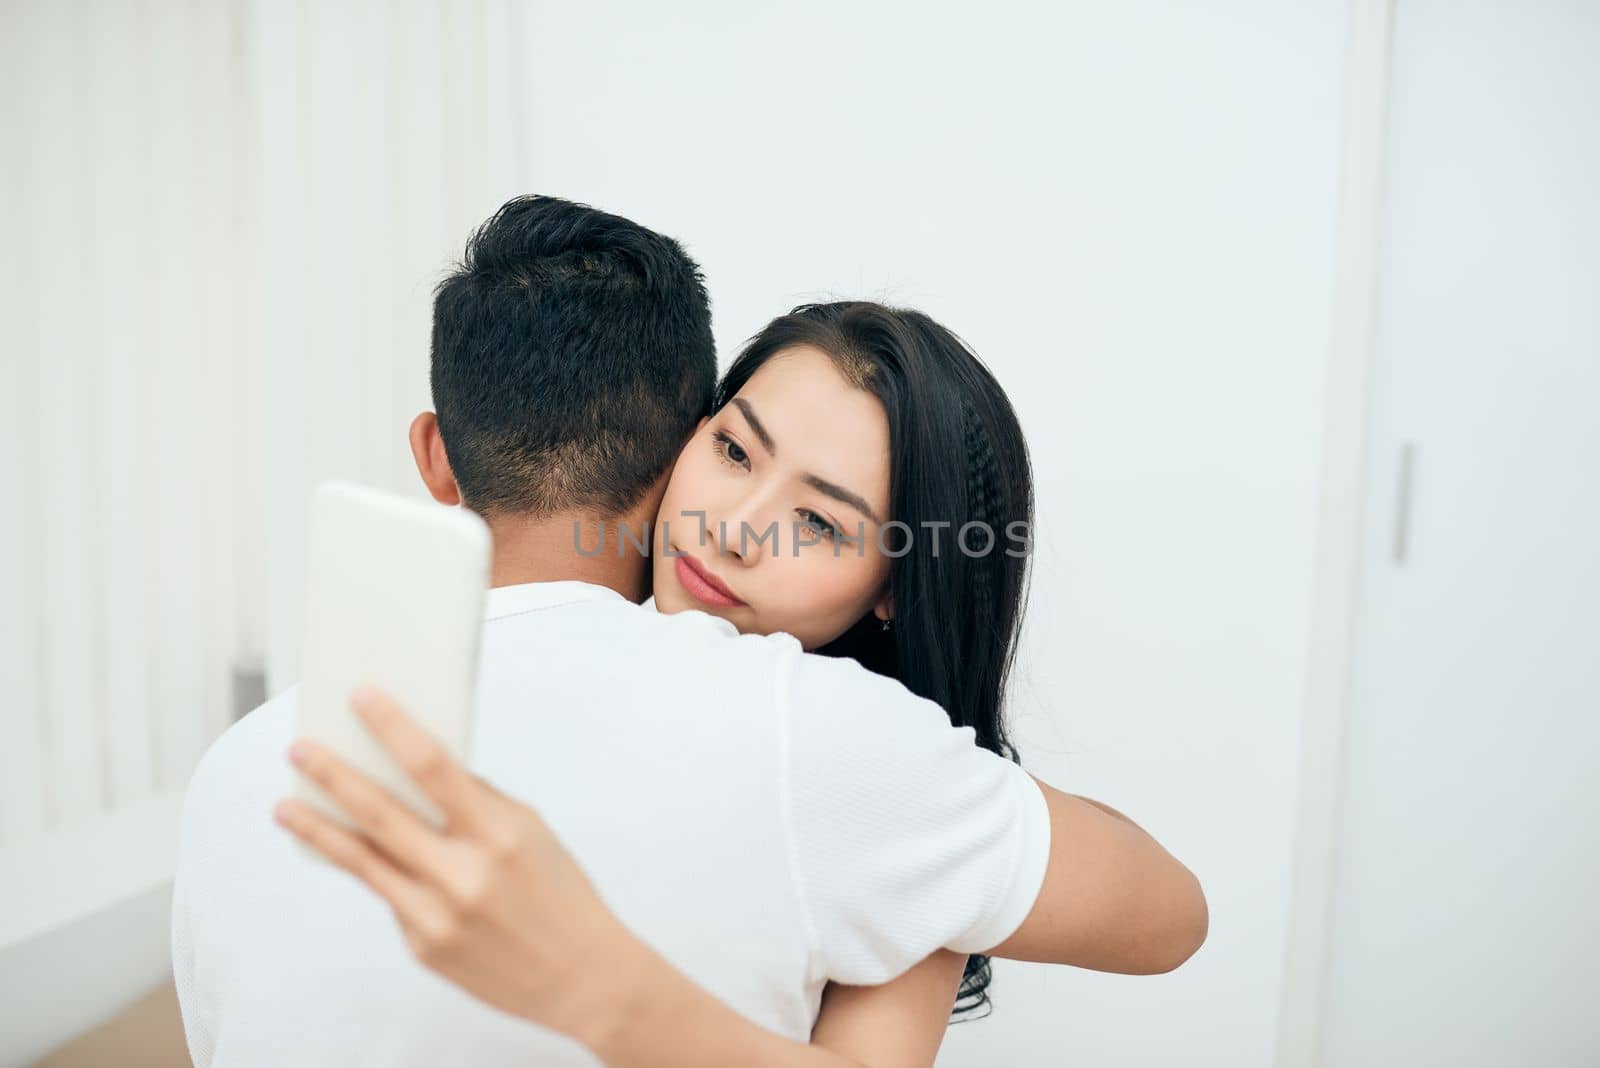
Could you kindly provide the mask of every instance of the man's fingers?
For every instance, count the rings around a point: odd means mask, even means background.
[[[403,925],[425,929],[436,928],[443,910],[438,898],[423,885],[396,867],[361,836],[353,833],[303,802],[286,798],[277,807],[274,814],[279,823],[331,863],[359,879],[385,899]]]
[[[359,831],[372,841],[382,852],[408,870],[430,882],[437,882],[447,872],[448,864],[444,854],[442,836],[389,791],[344,762],[328,749],[307,739],[298,739],[290,749],[291,762],[335,801]]]
[[[377,740],[407,774],[442,810],[448,826],[470,832],[480,827],[483,814],[481,788],[472,775],[455,760],[442,745],[422,728],[396,703],[381,691],[366,686],[352,694],[351,706]]]

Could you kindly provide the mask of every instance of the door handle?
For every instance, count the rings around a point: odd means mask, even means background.
[[[1409,547],[1411,497],[1416,448],[1415,443],[1407,441],[1401,447],[1397,479],[1392,547],[1392,556],[1394,563],[1403,565],[1406,561]]]

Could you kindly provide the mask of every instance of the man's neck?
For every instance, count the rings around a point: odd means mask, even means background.
[[[535,582],[582,581],[611,588],[634,603],[641,603],[646,595],[647,557],[639,553],[631,542],[618,538],[618,524],[626,519],[602,521],[590,516],[573,513],[532,519],[505,517],[489,520],[493,543],[490,586],[496,587]],[[636,520],[629,526],[634,538],[643,540],[642,521]],[[596,552],[602,525],[606,533],[603,550]],[[618,552],[618,540],[622,540],[622,553]]]

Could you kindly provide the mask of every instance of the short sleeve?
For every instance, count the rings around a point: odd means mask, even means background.
[[[868,671],[854,661],[799,653],[797,644],[777,672],[780,727],[786,734],[789,814],[796,881],[829,979],[859,986],[886,982],[941,947],[968,953],[984,952],[1014,934],[1031,909],[1042,884],[1050,846],[1049,814],[1037,783],[1017,765],[976,745],[972,728],[955,728],[938,704],[913,695],[898,682]]]

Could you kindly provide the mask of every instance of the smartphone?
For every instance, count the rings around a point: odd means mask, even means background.
[[[458,761],[468,761],[485,595],[489,579],[490,531],[476,514],[346,483],[328,481],[315,488],[311,505],[303,677],[297,700],[296,736],[311,737],[393,793],[436,827],[443,825],[443,814],[392,760],[349,706],[350,693],[367,684],[387,692]],[[348,827],[350,822],[329,795],[302,775],[295,774],[295,795]]]

